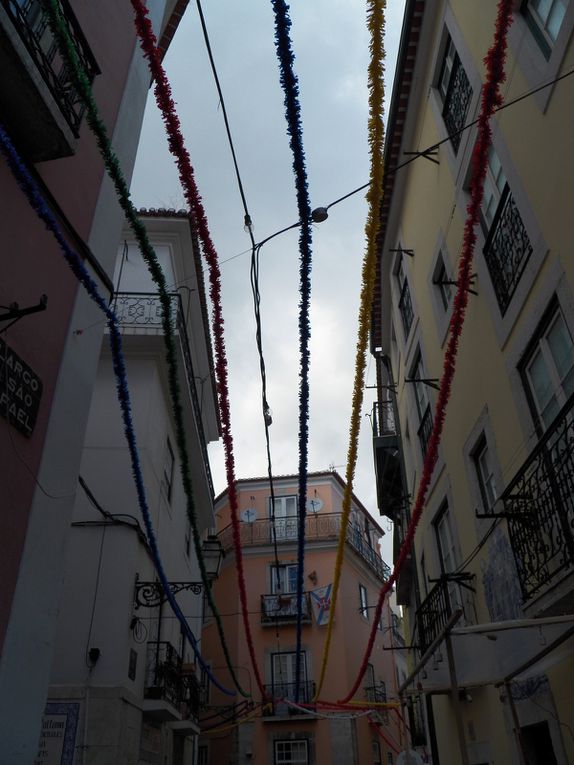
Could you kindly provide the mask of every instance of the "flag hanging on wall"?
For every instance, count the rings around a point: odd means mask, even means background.
[[[317,625],[322,626],[328,624],[331,604],[331,598],[332,584],[330,584],[311,591],[310,593],[313,611]]]

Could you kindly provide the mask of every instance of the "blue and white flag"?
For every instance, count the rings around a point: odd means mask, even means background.
[[[331,584],[315,589],[310,592],[313,611],[317,625],[322,626],[328,624],[330,613],[332,584]]]

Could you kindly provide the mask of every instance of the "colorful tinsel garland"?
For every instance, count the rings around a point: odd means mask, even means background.
[[[384,48],[383,44],[385,20],[384,15],[386,0],[369,0],[367,8],[367,21],[370,34],[370,61],[368,71],[369,97],[369,122],[368,127],[371,164],[371,182],[367,193],[368,213],[365,232],[367,245],[363,263],[355,367],[355,371],[346,473],[346,483],[343,499],[341,524],[331,597],[331,606],[316,697],[320,695],[324,683],[332,638],[334,619],[345,551],[346,533],[350,518],[353,483],[356,466],[365,380],[366,359],[371,307],[373,299],[376,275],[377,239],[379,227],[379,215],[383,194],[383,156],[384,134],[383,111],[384,89]]]
[[[122,348],[122,338],[117,317],[104,298],[100,295],[97,285],[90,275],[79,256],[68,244],[53,214],[43,198],[38,186],[29,173],[4,128],[0,124],[0,149],[16,181],[32,207],[56,240],[70,269],[91,298],[105,315],[109,330],[109,339],[118,398],[120,406],[138,500],[147,535],[153,562],[163,589],[174,613],[182,625],[196,657],[202,668],[217,687],[225,693],[230,693],[216,679],[201,655],[197,641],[171,591],[160,556],[148,506],[144,482],[131,412],[131,404],[125,364]]]
[[[300,348],[299,426],[298,541],[296,652],[296,685],[295,702],[299,700],[301,669],[302,610],[304,584],[305,527],[306,513],[308,457],[308,446],[310,339],[310,324],[309,315],[310,307],[312,254],[311,213],[302,136],[301,115],[298,80],[293,67],[294,57],[290,37],[291,21],[289,17],[289,6],[282,0],[271,0],[275,18],[275,37],[281,84],[284,91],[284,102],[288,132],[292,154],[300,228],[299,244],[300,262],[299,342]]]
[[[464,230],[462,251],[459,265],[456,294],[454,300],[448,340],[432,429],[411,519],[392,573],[380,592],[367,647],[354,685],[343,701],[348,701],[356,692],[367,669],[369,659],[373,648],[385,598],[395,582],[413,543],[417,527],[424,509],[427,494],[437,457],[454,376],[459,343],[464,322],[470,286],[472,261],[476,239],[475,229],[478,225],[488,161],[488,153],[492,140],[490,120],[496,109],[502,102],[500,87],[505,79],[505,66],[508,31],[512,22],[513,0],[498,0],[494,40],[485,58],[486,76],[482,91],[477,138],[472,157],[472,174],[470,188],[470,198]]]
[[[94,134],[107,171],[114,184],[119,202],[136,237],[140,250],[158,290],[162,312],[162,327],[164,335],[168,373],[168,383],[172,406],[182,481],[187,503],[187,511],[191,526],[195,549],[206,594],[211,607],[216,611],[201,549],[195,505],[190,475],[190,466],[178,377],[177,356],[170,297],[163,272],[143,225],[131,200],[129,189],[122,173],[119,161],[112,148],[105,125],[100,117],[90,84],[78,56],[57,0],[48,0],[46,7],[51,28],[79,95],[86,107],[86,119]],[[220,620],[216,620],[226,659],[229,655]],[[237,681],[230,659],[227,665],[240,692],[245,695]],[[216,683],[226,694],[233,695],[231,691]]]
[[[135,15],[135,22],[141,48],[148,63],[153,78],[156,101],[160,109],[168,137],[169,148],[176,160],[181,184],[192,215],[192,224],[195,228],[209,269],[210,293],[213,310],[212,325],[216,365],[216,381],[221,419],[229,502],[231,511],[233,541],[236,559],[241,607],[244,630],[257,685],[263,698],[266,694],[255,652],[249,619],[241,543],[230,410],[227,363],[224,336],[224,323],[221,299],[221,276],[217,252],[212,241],[203,204],[196,183],[190,157],[185,144],[167,76],[163,67],[147,9],[141,0],[131,0]],[[234,682],[240,687],[235,677]]]

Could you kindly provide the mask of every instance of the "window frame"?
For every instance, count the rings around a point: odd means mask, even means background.
[[[536,353],[541,348],[541,343],[549,333],[556,321],[561,320],[574,346],[574,338],[563,310],[555,294],[550,302],[519,362],[518,369],[525,394],[529,405],[530,411],[538,436],[542,436],[550,424],[544,424],[538,405],[527,374],[527,368],[533,360]],[[569,398],[563,388],[563,383],[566,378],[558,379],[558,388],[552,389],[558,405],[557,414]],[[556,392],[560,394],[557,398]]]
[[[459,559],[458,544],[456,532],[453,521],[453,514],[451,513],[448,500],[445,498],[441,504],[438,511],[433,519],[433,527],[440,571],[443,576],[454,572],[460,563]],[[447,570],[445,559],[445,551],[443,548],[443,542],[440,530],[443,526],[444,523],[446,528],[450,537],[450,553],[453,559],[452,567]]]
[[[175,454],[169,436],[166,436],[166,448],[164,452],[164,456],[162,470],[162,486],[167,499],[168,503],[171,504],[173,493],[173,487],[175,468]]]
[[[359,612],[361,617],[368,621],[369,617],[368,593],[367,588],[363,584],[359,582],[359,605],[360,603]]]
[[[307,738],[297,738],[295,739],[275,739],[273,743],[273,759],[274,765],[310,765],[310,761],[309,742]],[[293,759],[290,755],[290,759],[278,759],[278,747],[282,745],[285,746],[299,745],[304,744],[305,752],[305,759]]]
[[[567,16],[568,6],[568,0],[565,1],[564,12],[555,37],[547,29],[547,22],[549,17],[553,10],[558,4],[562,5],[562,0],[550,0],[551,4],[549,14],[546,21],[540,16],[537,9],[531,6],[532,0],[522,0],[520,8],[520,12],[524,18],[533,38],[539,47],[544,58],[548,61],[551,56]]]
[[[497,486],[496,468],[493,459],[492,451],[488,442],[485,431],[483,431],[478,440],[470,456],[472,460],[475,473],[483,505],[483,509],[487,512],[492,511],[499,495],[499,490]],[[486,453],[488,453],[490,463],[489,468],[491,473],[487,476],[484,475],[483,464],[481,458]],[[494,487],[494,497],[490,502],[488,487],[489,484]]]
[[[405,256],[400,252],[394,272],[398,287],[397,296],[397,307],[401,320],[401,325],[404,338],[406,344],[415,322],[415,315],[407,272],[405,258]],[[397,249],[401,250],[401,245],[399,242]]]
[[[297,588],[297,583],[296,583],[298,567],[297,563],[282,563],[280,562],[278,566],[274,563],[270,565],[269,569],[270,579],[270,594],[276,595],[281,594],[296,594]],[[290,574],[287,572],[294,571],[295,573],[295,589],[281,590],[277,590],[277,581],[276,570],[278,569],[284,571],[286,577],[283,582],[289,585]]]
[[[425,383],[421,382],[412,382],[413,390],[418,421],[417,433],[423,461],[425,459],[433,424],[433,419],[432,402]],[[414,380],[425,379],[426,374],[420,346],[416,350],[410,368],[409,379]],[[430,430],[427,426],[427,418],[430,418]],[[427,401],[423,411],[422,402]]]

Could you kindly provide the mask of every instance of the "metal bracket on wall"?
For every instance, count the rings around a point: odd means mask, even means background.
[[[432,147],[428,149],[421,152],[413,151],[405,151],[402,153],[406,156],[421,157],[425,158],[431,162],[438,165],[440,164],[439,160],[434,158],[434,157],[438,156],[438,150]]]
[[[436,390],[440,390],[439,385],[439,378],[405,378],[405,383],[422,383]]]
[[[410,257],[414,257],[414,253],[415,254],[413,249],[397,248],[389,248],[389,252],[395,253],[399,253],[407,255]]]
[[[46,310],[48,299],[46,295],[42,294],[39,300],[38,304],[24,308],[20,308],[17,302],[12,303],[8,306],[0,306],[0,309],[4,309],[5,313],[0,314],[0,322],[11,322],[8,326],[3,328],[0,332],[4,331],[25,316]]]

